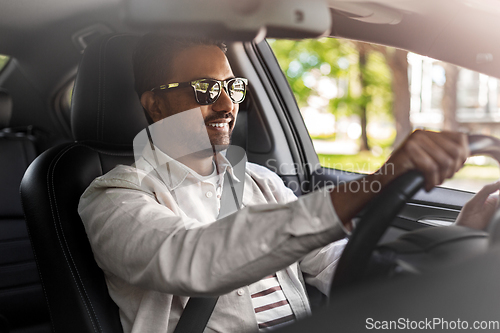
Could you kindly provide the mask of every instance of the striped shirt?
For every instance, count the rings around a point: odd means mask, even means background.
[[[277,278],[276,274],[266,277],[255,283],[248,286],[250,293],[260,333],[261,332],[265,332],[285,325],[292,322],[295,318],[289,303],[284,294]]]

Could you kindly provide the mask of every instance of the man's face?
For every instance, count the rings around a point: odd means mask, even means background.
[[[165,92],[160,92],[156,93],[159,98],[158,115],[151,115],[155,122],[166,117],[188,110],[195,108],[200,108],[205,123],[205,127],[212,146],[227,146],[230,142],[230,137],[234,126],[238,111],[238,104],[234,104],[223,88],[220,96],[214,104],[208,105],[199,105],[196,101],[192,87],[181,88]],[[172,77],[164,83],[183,82],[204,78],[210,78],[222,81],[234,77],[232,70],[224,53],[216,46],[194,46],[180,52],[175,56],[172,65]]]

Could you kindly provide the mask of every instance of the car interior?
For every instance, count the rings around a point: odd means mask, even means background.
[[[172,34],[207,35],[223,38],[228,42],[227,56],[235,74],[249,79],[250,86],[246,99],[241,107],[232,143],[245,149],[249,161],[274,169],[298,197],[331,182],[349,181],[363,176],[319,166],[319,160],[291,88],[266,38],[314,38],[326,33],[329,37],[357,40],[395,47],[449,62],[500,78],[500,46],[494,43],[500,7],[490,1],[442,1],[435,3],[416,1],[276,1],[276,8],[259,1],[244,1],[233,8],[223,1],[215,1],[209,9],[199,0],[183,5],[183,1],[171,1],[176,6],[166,7],[153,0],[51,1],[19,0],[15,2],[1,1],[0,22],[0,54],[10,56],[0,74],[0,167],[1,172],[0,261],[0,332],[32,333],[53,332],[122,332],[117,307],[108,295],[103,273],[95,262],[84,228],[76,209],[80,196],[91,181],[119,164],[134,163],[132,140],[147,124],[133,86],[131,55],[138,37],[148,31],[162,29]],[[474,193],[441,187],[425,192],[419,175],[410,175],[360,213],[360,225],[378,225],[377,229],[364,228],[353,236],[328,299],[312,287],[308,288],[314,316],[285,328],[283,332],[342,330],[356,332],[363,329],[366,317],[430,316],[431,311],[449,316],[489,320],[495,319],[500,294],[495,287],[499,277],[497,245],[498,233],[450,228],[435,228],[433,221],[452,222]],[[471,151],[497,157],[499,142],[486,136],[471,137]],[[371,215],[382,222],[369,221]]]

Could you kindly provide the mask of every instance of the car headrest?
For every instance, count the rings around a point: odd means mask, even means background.
[[[6,92],[2,90],[0,90],[0,129],[2,129],[8,127],[10,120],[12,112],[12,99],[10,95]]]
[[[134,78],[132,64],[132,56],[134,48],[140,36],[127,34],[108,34],[100,37],[89,45],[85,50],[80,63],[73,92],[71,111],[71,124],[74,140],[79,141],[94,141],[115,144],[125,144],[132,145],[135,135],[145,128],[148,124],[138,97],[134,89]]]

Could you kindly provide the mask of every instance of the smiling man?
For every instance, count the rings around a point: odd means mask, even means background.
[[[192,126],[189,130],[189,135],[180,132],[175,139],[177,143],[165,145],[164,152],[170,155],[180,155],[185,151],[185,156],[196,151],[199,153],[183,158],[182,163],[189,166],[195,171],[202,175],[206,175],[212,172],[212,150],[198,149],[196,141],[203,140],[203,134],[207,133],[212,146],[218,150],[225,150],[229,144],[238,111],[238,103],[244,101],[247,81],[243,78],[235,78],[225,55],[226,46],[222,43],[179,39],[172,43],[167,41],[158,45],[149,39],[158,39],[157,35],[146,35],[135,53],[134,64],[134,72],[136,79],[136,90],[150,122],[156,122],[178,113],[195,108],[199,110],[205,125],[203,129]],[[157,64],[162,61],[166,63],[151,69],[152,64]],[[199,146],[204,144],[198,141]],[[191,143],[191,147],[186,146]]]
[[[304,280],[327,294],[336,263],[345,244],[344,238],[354,216],[377,192],[350,192],[350,186],[320,190],[297,199],[276,174],[256,164],[247,162],[244,175],[239,178],[224,155],[237,119],[239,105],[246,96],[247,79],[235,78],[225,54],[225,47],[222,43],[206,40],[172,38],[161,34],[147,34],[139,41],[134,57],[134,70],[137,92],[151,125],[143,133],[146,139],[134,166],[120,165],[91,184],[80,200],[79,212],[83,221],[97,262],[104,271],[110,295],[119,307],[121,320],[125,332],[173,332],[189,298],[193,296],[220,296],[207,326],[207,331],[226,332],[256,332],[278,327],[311,314],[304,284]],[[459,133],[437,133],[416,131],[393,154],[388,162],[394,164],[395,173],[367,175],[365,181],[379,183],[382,187],[399,175],[411,169],[421,170],[426,175],[426,188],[430,189],[453,175],[462,165],[468,153],[466,136]],[[222,189],[225,180],[236,183],[243,182],[244,190],[240,210],[225,217],[220,218]],[[473,206],[479,207],[485,204],[490,191]]]

